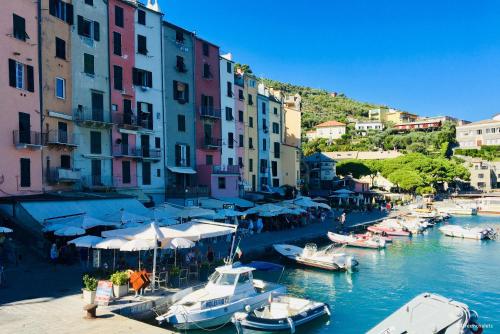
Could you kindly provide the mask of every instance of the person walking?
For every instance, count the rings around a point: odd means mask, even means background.
[[[59,251],[58,251],[56,243],[53,243],[50,250],[50,258],[51,262],[54,266],[55,267],[57,263],[59,256]]]
[[[340,222],[341,230],[345,229],[344,228],[345,223],[346,219],[346,214],[347,213],[343,212],[340,217]]]

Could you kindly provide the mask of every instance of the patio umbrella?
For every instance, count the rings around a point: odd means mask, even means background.
[[[127,241],[126,239],[115,237],[111,237],[109,238],[105,238],[103,239],[95,245],[95,248],[100,249],[113,249],[113,271],[115,267],[116,251],[118,249],[126,243]]]
[[[141,265],[140,260],[140,251],[145,250],[150,250],[156,248],[156,247],[155,243],[150,240],[136,239],[128,241],[120,247],[120,251],[138,251],[139,253],[139,270],[141,269],[140,266]]]
[[[206,209],[198,207],[185,207],[179,214],[180,219],[181,218],[189,218],[204,217],[215,214],[215,210]]]
[[[0,226],[0,233],[12,233],[13,231],[12,229],[5,227]]]
[[[45,225],[43,229],[44,232],[54,232],[61,229],[68,227],[74,227],[79,228],[81,227],[77,225],[58,223],[50,223],[46,225]]]
[[[102,219],[105,221],[117,223],[123,225],[123,224],[132,223],[140,223],[150,221],[150,218],[129,212],[122,208],[118,211],[106,214]]]
[[[223,210],[218,210],[217,213],[218,214],[224,215],[226,217],[235,217],[242,216],[243,214],[243,212],[238,211],[230,209],[221,209]]]
[[[195,246],[195,244],[193,241],[183,238],[177,237],[179,238],[174,238],[170,240],[168,244],[164,247],[162,248],[167,248],[174,249],[174,264],[176,267],[176,255],[177,249],[180,249],[191,248]]]
[[[153,208],[153,210],[158,211],[159,211],[161,215],[165,218],[178,218],[180,213],[182,212],[182,208],[179,208],[165,203],[157,207]]]
[[[74,244],[76,247],[91,248],[95,247],[96,244],[103,240],[103,238],[96,236],[87,235],[68,241],[67,244]]]
[[[74,236],[81,235],[85,234],[85,230],[79,227],[70,226],[66,226],[55,231],[54,234],[54,235],[61,236]]]

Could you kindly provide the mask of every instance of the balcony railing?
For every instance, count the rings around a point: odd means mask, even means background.
[[[70,148],[78,146],[74,135],[71,135],[67,132],[69,131],[52,130],[54,131],[49,131],[49,132],[46,137],[46,142],[48,145],[63,146],[70,147]]]
[[[239,174],[240,172],[240,167],[237,165],[221,165],[217,166],[216,165],[212,166],[212,173],[215,174]]]
[[[122,157],[139,158],[142,156],[140,148],[137,148],[131,145],[120,144],[118,145],[114,145],[113,148],[113,156],[116,157]]]
[[[111,175],[102,175],[97,174],[93,175],[90,175],[82,176],[81,181],[82,179],[82,185],[87,188],[91,189],[102,188],[108,188],[112,187],[112,180]]]
[[[144,120],[138,120],[138,124],[141,129],[149,130],[153,130],[153,122],[146,119],[142,119]]]
[[[112,125],[109,111],[103,109],[99,109],[83,107],[84,108],[77,108],[74,113],[74,117],[76,122],[82,126],[91,127],[109,127]]]
[[[167,186],[167,196],[173,198],[187,198],[204,197],[209,196],[209,188],[206,186],[185,186],[187,187],[179,186]]]
[[[190,167],[188,163],[187,159],[179,159],[175,161],[175,166],[178,167]]]
[[[199,109],[199,110],[201,117],[203,117],[219,119],[221,118],[221,110],[220,108],[216,108],[209,106],[201,106]]]
[[[135,115],[131,113],[114,113],[113,116],[113,123],[118,125],[118,127],[128,129],[138,129],[140,125],[139,124],[136,115]]]
[[[51,183],[74,183],[80,181],[81,177],[81,173],[79,169],[68,169],[60,167],[55,167],[57,168],[52,168],[47,171],[47,181]]]
[[[41,149],[45,141],[45,134],[40,132],[20,130],[13,130],[13,142],[17,149],[24,149],[28,148],[33,149]]]
[[[217,149],[221,147],[222,141],[221,139],[215,138],[211,138],[205,137],[200,140],[199,143],[200,146],[206,149]]]
[[[142,147],[141,150],[141,155],[144,160],[161,160],[161,156],[162,152],[160,148],[152,148]]]

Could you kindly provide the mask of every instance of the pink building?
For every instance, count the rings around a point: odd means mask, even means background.
[[[42,189],[42,181],[41,150],[44,143],[44,138],[41,133],[40,103],[38,57],[37,2],[29,0],[2,1],[2,9],[4,13],[4,19],[0,21],[0,38],[2,59],[0,63],[0,71],[3,86],[0,92],[0,98],[2,102],[0,110],[0,196],[21,195],[40,193]]]
[[[111,93],[111,109],[113,126],[112,133],[113,179],[114,187],[137,187],[137,161],[140,157],[140,152],[137,147],[136,136],[139,126],[135,105],[136,101],[133,83],[133,76],[135,60],[135,21],[134,17],[136,8],[135,1],[117,0],[109,0],[109,41]]]
[[[201,186],[211,187],[211,180],[212,170],[221,164],[221,115],[220,92],[219,61],[219,47],[197,37],[195,39],[195,96],[196,150],[196,156],[198,183]]]

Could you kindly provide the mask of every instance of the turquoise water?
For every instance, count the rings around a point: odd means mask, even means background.
[[[297,333],[335,334],[364,333],[415,296],[423,292],[433,292],[464,302],[479,313],[480,322],[490,327],[484,333],[500,333],[500,241],[480,241],[448,238],[442,235],[437,227],[427,230],[425,234],[416,236],[411,239],[405,238],[396,239],[387,249],[381,251],[347,248],[346,252],[354,254],[360,262],[358,269],[352,273],[335,273],[299,268],[287,268],[281,281],[287,286],[290,293],[329,303],[332,311],[331,320],[320,320],[304,328],[298,329]],[[463,218],[453,218],[448,221],[454,224],[489,225],[500,228],[500,217],[475,216]],[[234,328],[227,327],[219,333],[235,333]]]

